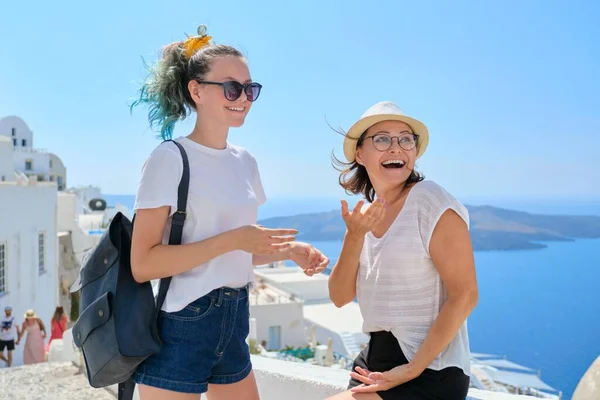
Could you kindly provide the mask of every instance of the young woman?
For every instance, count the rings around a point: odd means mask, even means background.
[[[23,335],[26,335],[25,345],[23,351],[23,361],[25,365],[31,364],[40,363],[45,361],[45,353],[44,342],[47,335],[44,323],[36,314],[34,310],[30,309],[25,314],[25,320],[22,325],[19,337],[16,343],[18,345]]]
[[[66,315],[62,306],[57,306],[51,321],[51,336],[46,346],[46,353],[50,352],[49,351],[51,342],[55,339],[63,339],[63,334],[67,327],[68,320]]]
[[[256,160],[248,151],[228,141],[229,128],[241,126],[261,91],[261,85],[252,80],[246,60],[238,50],[230,46],[211,44],[202,26],[196,36],[167,46],[142,89],[139,102],[150,105],[149,118],[151,125],[158,126],[163,139],[170,139],[175,122],[194,111],[196,115],[195,127],[188,136],[174,139],[186,149],[190,167],[190,183],[182,245],[168,246],[171,217],[176,210],[178,185],[182,174],[182,158],[174,143],[164,142],[157,147],[144,165],[135,204],[136,218],[133,236],[131,261],[135,279],[141,282],[173,276],[159,319],[159,332],[163,345],[161,352],[142,363],[135,376],[142,400],[163,399],[200,399],[200,393],[208,392],[209,400],[243,399],[254,400],[259,398],[250,360],[249,349],[245,342],[249,332],[248,284],[253,281],[253,266],[290,258],[310,275],[324,270],[328,262],[324,255],[309,245],[294,241],[295,229],[269,229],[256,225],[257,208],[266,201]]]
[[[476,304],[478,296],[472,248],[468,231],[469,219],[467,209],[440,186],[424,179],[415,169],[415,162],[424,152],[428,144],[428,129],[422,123],[405,115],[392,102],[382,102],[371,107],[345,135],[344,150],[348,163],[342,163],[340,183],[349,192],[363,195],[370,206],[359,200],[351,213],[346,202],[342,201],[342,216],[347,228],[341,254],[329,280],[330,297],[339,308],[357,297],[363,318],[363,330],[371,335],[369,344],[355,360],[348,391],[334,396],[330,400],[425,399],[465,399],[469,386],[469,347],[466,319]]]

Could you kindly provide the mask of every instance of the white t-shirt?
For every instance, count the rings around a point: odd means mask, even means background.
[[[423,181],[416,184],[411,190],[401,211],[384,236],[378,239],[370,231],[366,236],[361,254],[357,285],[357,296],[363,319],[363,329],[366,333],[383,330],[392,332],[397,339],[404,354],[408,360],[412,360],[423,343],[441,308],[447,297],[443,284],[429,254],[429,245],[435,227],[442,214],[449,209],[453,210],[469,225],[469,217],[467,209],[439,185],[431,181]],[[460,367],[466,375],[470,375],[470,355],[466,320],[451,343],[434,360],[429,368],[437,370],[452,366]]]
[[[197,242],[209,238],[226,231],[246,225],[256,224],[258,207],[266,201],[256,161],[248,151],[240,147],[229,144],[225,149],[215,149],[204,146],[184,137],[175,139],[186,149],[190,167],[190,180],[185,222],[183,230],[182,244]],[[227,287],[240,288],[253,281],[252,254],[240,250],[236,250],[217,257],[188,271],[173,277],[162,310],[169,312],[179,311],[190,303],[219,287]],[[166,142],[160,144],[152,153],[144,165],[134,207],[135,210],[157,208],[163,206],[171,206],[171,217],[176,210],[178,186],[182,175],[183,165],[180,151],[174,143]],[[171,218],[169,218],[163,237],[163,244],[168,244],[169,239]]]
[[[16,325],[14,316],[8,317],[4,316],[1,321],[0,330],[0,340],[5,341],[10,341],[16,339]]]

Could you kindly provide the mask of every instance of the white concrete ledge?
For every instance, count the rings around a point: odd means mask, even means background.
[[[346,390],[349,378],[349,371],[284,361],[256,356],[252,356],[252,361],[258,385],[261,400],[278,400],[282,399],[291,400],[309,399],[314,400],[322,400],[339,392]],[[518,400],[537,399],[533,397],[470,389],[468,400]]]
[[[253,369],[256,376],[261,400],[322,400],[346,389],[349,378],[349,371],[340,369],[330,368],[307,364],[290,362],[258,356],[252,356]],[[81,365],[80,353],[74,348],[71,330],[66,330],[62,342],[57,342],[50,351],[49,361],[72,361],[77,365]],[[516,400],[537,399],[532,397],[470,389],[468,400]],[[139,400],[136,389],[134,399]],[[116,385],[112,391],[116,395]],[[202,399],[207,399],[204,395]]]

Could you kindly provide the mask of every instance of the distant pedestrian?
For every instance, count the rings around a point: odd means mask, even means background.
[[[1,321],[0,332],[0,359],[4,361],[7,367],[11,367],[13,358],[12,353],[15,348],[15,339],[20,336],[20,331],[17,323],[15,323],[15,318],[12,314],[12,309],[10,306],[6,306],[4,310],[5,314]],[[7,357],[4,356],[4,349],[7,348]]]
[[[46,330],[43,322],[36,314],[34,310],[31,309],[26,312],[25,317],[17,343],[19,343],[23,335],[27,334],[24,349],[24,355],[23,359],[25,365],[39,363],[45,361],[44,341],[46,337]]]
[[[46,353],[48,353],[50,349],[51,342],[55,339],[63,339],[63,334],[67,327],[68,319],[66,315],[62,306],[57,306],[54,313],[53,317],[51,321],[51,336],[46,346]]]

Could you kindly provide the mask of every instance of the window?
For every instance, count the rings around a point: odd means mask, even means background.
[[[26,139],[22,139],[22,146],[25,147],[26,147],[27,143]]]
[[[6,282],[7,270],[6,272],[7,260],[7,254],[6,247],[7,249],[6,243],[0,243],[0,294],[6,293],[7,289]]]
[[[49,160],[49,168],[52,168],[53,166],[52,160]]]
[[[25,160],[25,170],[27,171],[31,171],[33,168],[33,160]]]
[[[12,127],[14,128],[11,128],[11,134],[13,137],[16,136],[16,128]]]
[[[16,147],[17,145],[17,139],[13,138],[13,146]]]
[[[46,272],[45,265],[45,233],[42,232],[38,234],[38,245],[39,267],[39,273],[40,275]]]
[[[50,175],[49,180],[50,182],[54,182],[54,175]]]

